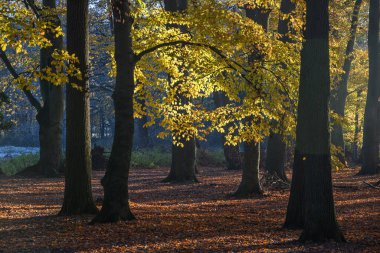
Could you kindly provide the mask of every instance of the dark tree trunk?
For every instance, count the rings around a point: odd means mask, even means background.
[[[249,197],[255,194],[262,194],[263,192],[261,188],[259,176],[260,151],[260,143],[248,142],[244,144],[243,170],[242,180],[237,190],[233,195],[237,197]]]
[[[176,145],[172,144],[172,161],[171,168],[169,174],[163,181],[164,182],[186,183],[187,182],[198,182],[196,175],[196,158],[195,160],[196,152],[196,143],[195,138],[190,139],[192,140],[187,141],[183,141],[184,147],[180,147]]]
[[[301,55],[301,71],[296,138],[296,149],[294,165],[295,172],[304,171],[304,188],[291,187],[294,190],[298,190],[303,192],[291,192],[288,208],[288,212],[295,212],[304,216],[303,231],[299,241],[322,241],[331,239],[337,241],[345,241],[336,221],[332,188],[330,148],[329,117],[330,78],[329,59],[329,15],[328,10],[329,0],[316,1],[312,0],[306,0],[306,20],[305,39]],[[304,203],[294,210],[290,208],[290,203],[294,202],[296,198],[302,199]],[[289,213],[286,217],[291,217],[295,214]],[[297,183],[301,183],[294,180],[291,185]],[[297,218],[294,220],[301,220],[302,216]],[[287,222],[288,225],[298,225]]]
[[[265,167],[268,173],[274,175],[278,176],[281,179],[285,181],[289,181],[288,180],[285,173],[285,168],[286,148],[286,144],[283,140],[282,137],[283,138],[281,134],[273,133],[271,133],[268,139],[267,154],[265,165]]]
[[[67,130],[66,137],[66,160],[64,200],[60,215],[69,215],[91,213],[96,213],[97,209],[93,201],[91,183],[91,148],[90,125],[89,91],[88,70],[88,0],[67,0],[67,49],[70,54],[75,54],[79,60],[79,65],[82,75],[82,81],[71,77],[70,82],[78,85],[82,90],[75,89],[70,85],[67,86],[66,101],[67,108],[66,113]]]
[[[149,132],[147,127],[144,127],[144,126],[148,121],[148,119],[146,115],[143,115],[142,118],[136,120],[137,122],[137,137],[138,147],[141,148],[148,148],[150,145],[151,144],[149,140]],[[139,101],[144,109],[145,106],[145,100],[141,100]]]
[[[364,119],[363,137],[362,158],[362,167],[359,173],[360,175],[375,174],[380,173],[379,154],[380,132],[380,99],[379,101],[380,93],[380,51],[379,28],[379,22],[380,12],[379,8],[380,4],[378,0],[370,0],[369,26],[368,31],[369,68],[369,79],[367,96]]]
[[[199,182],[196,178],[196,143],[195,138],[190,139],[189,141],[183,140],[182,142],[185,147],[180,147],[173,144],[172,147],[172,162],[169,174],[162,182],[172,182],[176,183],[191,182]],[[165,10],[170,12],[185,11],[187,8],[187,0],[175,1],[177,0],[165,0]],[[178,99],[182,104],[186,104],[188,100],[181,94],[176,94]],[[182,26],[178,26],[182,32],[186,32],[186,27]],[[174,85],[181,85],[181,82],[179,82]],[[177,113],[183,113],[182,111]]]
[[[225,144],[226,140],[226,134],[224,133],[223,132],[222,137],[223,149],[224,155],[228,170],[240,170],[241,168],[240,156],[239,151],[239,146],[237,145],[234,146]],[[213,96],[214,102],[216,108],[222,107],[227,105],[227,101],[228,99],[224,93],[220,92],[215,92]],[[227,131],[229,127],[229,125],[225,126],[225,131]]]
[[[234,194],[234,196],[243,197],[247,197],[253,194],[263,194],[261,187],[259,177],[260,155],[260,143],[246,142],[244,145],[244,149],[243,168],[242,179],[237,191]],[[270,10],[259,8],[260,7],[254,8],[250,6],[246,8],[246,16],[258,24],[262,26],[265,31],[267,31],[269,26],[269,20]],[[258,55],[250,55],[248,58],[249,63],[253,62]],[[253,119],[252,118],[247,120],[248,122]]]
[[[359,158],[359,136],[360,129],[359,114],[359,102],[356,102],[355,111],[355,129],[353,143],[352,158],[353,162],[357,162]],[[358,91],[357,93],[357,97],[358,99],[361,95],[361,91]]]
[[[354,46],[356,37],[356,33],[358,24],[358,18],[362,0],[356,0],[355,3],[351,23],[350,34],[349,39],[347,43],[344,62],[343,67],[343,73],[339,76],[339,80],[337,84],[337,90],[332,93],[331,100],[331,110],[338,114],[341,118],[345,116],[345,110],[346,100],[348,92],[348,82],[353,58],[352,54],[354,50]],[[345,164],[345,148],[343,134],[343,128],[341,124],[334,124],[331,137],[331,143],[340,148],[342,152],[339,156],[340,161]]]
[[[117,68],[115,90],[113,95],[115,111],[115,133],[111,153],[107,170],[105,175],[102,180],[102,185],[104,189],[104,199],[102,208],[98,215],[93,219],[92,223],[103,222],[116,222],[120,220],[126,221],[135,219],[130,209],[129,203],[128,180],[133,142],[134,126],[133,110],[134,78],[135,59],[132,47],[132,41],[131,32],[133,21],[128,0],[114,0],[112,4],[114,19],[115,52],[116,68]]]
[[[270,174],[274,174],[284,181],[288,181],[285,172],[286,150],[286,144],[283,139],[283,135],[279,133],[272,132],[269,137],[268,142],[267,153],[265,167]],[[288,33],[292,31],[290,25],[290,18],[279,19],[278,30],[279,34],[283,36],[279,39],[284,42],[290,43],[293,41],[289,38]],[[281,13],[286,14],[290,14],[296,9],[296,5],[293,1],[289,0],[282,0],[280,8]]]

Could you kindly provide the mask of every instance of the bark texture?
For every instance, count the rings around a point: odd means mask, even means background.
[[[283,139],[283,134],[279,133],[272,132],[268,139],[267,154],[266,159],[265,168],[270,174],[274,174],[284,181],[288,181],[285,173],[286,151],[287,146]],[[279,39],[284,42],[291,43],[292,41],[288,34],[292,31],[290,25],[290,18],[279,19],[278,32],[283,36]],[[281,13],[286,14],[290,14],[295,11],[296,5],[293,1],[289,0],[282,0],[280,8]]]
[[[260,154],[260,143],[250,142],[246,142],[244,145],[244,149],[243,168],[242,179],[237,191],[234,194],[234,196],[243,197],[247,197],[253,194],[261,194],[263,193],[261,188],[259,176]],[[269,19],[270,11],[264,8],[247,6],[246,9],[246,16],[251,19],[258,24],[262,26],[265,31],[267,31],[269,26]],[[253,54],[248,57],[248,61],[251,62],[255,61],[256,57],[257,58],[261,56]],[[249,121],[253,119],[248,119]]]
[[[339,242],[345,240],[336,220],[332,188],[330,150],[329,115],[330,78],[329,67],[329,19],[328,10],[329,0],[316,1],[312,0],[306,0],[307,9],[306,16],[306,28],[304,34],[305,39],[301,55],[301,73],[296,134],[296,148],[294,170],[304,172],[304,183],[302,192],[291,192],[288,208],[288,212],[295,212],[305,217],[296,217],[295,221],[303,219],[304,223],[300,241],[323,241],[332,239]],[[296,210],[289,208],[290,204],[297,199],[304,202]],[[301,187],[292,187],[292,189],[302,191]],[[298,225],[288,222],[287,225]],[[291,183],[301,183],[295,180]],[[293,217],[293,213],[286,216]]]
[[[132,150],[134,129],[133,106],[133,97],[135,84],[134,81],[135,57],[132,47],[132,41],[131,32],[133,20],[128,0],[116,0],[112,2],[114,26],[115,47],[116,73],[116,79],[115,90],[113,96],[115,111],[115,131],[113,143],[107,171],[101,182],[104,189],[104,199],[102,207],[98,215],[93,219],[92,223],[125,221],[136,219],[130,209],[129,202],[128,181]]]
[[[169,174],[163,181],[164,182],[182,183],[187,182],[198,182],[196,175],[196,142],[194,138],[188,141],[184,140],[182,142],[185,147],[180,147],[173,144],[172,147],[172,162]],[[187,10],[187,0],[183,0],[179,1],[175,0],[164,0],[165,10],[171,12],[179,12]],[[186,104],[189,100],[181,94],[177,94],[177,98],[182,104]],[[174,25],[178,28],[183,32],[186,32],[186,27]],[[181,85],[181,82],[174,84],[175,85]],[[182,111],[177,113],[183,113]],[[168,25],[169,27],[172,25]]]
[[[64,200],[62,208],[60,212],[61,215],[70,215],[90,213],[96,213],[97,209],[93,201],[91,183],[91,148],[90,125],[89,90],[88,71],[88,9],[88,0],[67,0],[67,49],[70,54],[75,54],[79,60],[79,65],[82,75],[82,81],[72,77],[69,83],[75,83],[82,88],[82,91],[74,88],[70,85],[67,86],[66,93],[66,102],[67,106],[66,115],[67,126],[66,143],[66,159],[65,182]]]
[[[237,197],[247,197],[251,196],[255,194],[262,194],[263,192],[261,188],[259,176],[260,152],[260,143],[248,142],[244,144],[243,170],[242,180],[237,190],[233,195]]]
[[[355,3],[351,21],[350,35],[347,44],[345,54],[345,58],[343,66],[343,73],[339,76],[336,90],[333,91],[331,98],[331,110],[338,114],[341,118],[345,116],[345,109],[346,101],[348,93],[348,82],[350,74],[352,61],[353,59],[352,54],[354,50],[354,46],[355,42],[358,23],[358,17],[362,1],[363,0],[356,0]],[[339,156],[339,160],[343,163],[345,163],[345,147],[343,135],[343,128],[341,124],[333,124],[333,126],[331,138],[332,144],[340,148],[342,152]]]
[[[359,173],[360,175],[376,174],[380,173],[379,155],[380,133],[380,54],[379,26],[380,16],[380,4],[378,0],[370,0],[369,22],[368,35],[369,65],[369,79],[367,96],[364,119],[363,137],[362,158],[362,167]]]
[[[63,86],[57,86],[52,84],[45,80],[40,80],[40,87],[43,103],[42,109],[38,111],[37,118],[40,128],[39,132],[40,150],[40,155],[39,166],[42,173],[48,177],[57,175],[61,166],[62,144],[62,130],[64,107],[64,90]],[[52,54],[55,49],[60,50],[63,46],[63,37],[56,37],[55,35],[48,31],[46,37],[52,43],[51,47],[41,49],[40,54],[40,69],[51,66]],[[58,15],[47,15],[42,19],[46,19],[57,27],[61,25]],[[56,9],[56,0],[43,0],[43,8]]]

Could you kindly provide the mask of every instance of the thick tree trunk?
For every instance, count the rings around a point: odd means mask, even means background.
[[[184,147],[180,147],[176,145],[172,144],[172,161],[171,168],[169,174],[163,181],[164,182],[184,183],[189,182],[198,182],[196,175],[196,143],[195,138],[190,139],[192,140],[187,141],[183,141]]]
[[[303,192],[291,192],[289,204],[297,197],[303,195],[303,203],[295,210],[288,208],[288,212],[295,212],[299,214],[304,214],[304,228],[300,241],[322,241],[331,239],[337,241],[345,241],[336,221],[332,189],[330,148],[329,115],[330,76],[329,71],[329,27],[328,0],[315,1],[307,0],[305,40],[301,54],[301,71],[296,138],[296,147],[294,171],[304,171],[304,183]],[[295,190],[302,190],[302,188],[291,187]],[[292,184],[299,183],[295,179]],[[294,220],[302,220],[301,216]]]
[[[337,89],[331,97],[331,110],[338,114],[340,117],[344,117],[345,113],[345,108],[348,91],[348,82],[353,58],[352,54],[354,50],[354,46],[356,37],[356,33],[358,24],[358,18],[362,0],[356,0],[355,3],[351,21],[350,35],[347,43],[343,68],[343,74],[340,75],[339,80],[337,84]],[[336,146],[341,149],[342,152],[339,156],[339,160],[343,163],[345,163],[345,149],[343,133],[343,128],[341,124],[333,124],[333,128],[331,138],[331,142]]]
[[[255,194],[262,194],[263,192],[261,188],[259,176],[260,151],[260,143],[248,142],[244,144],[244,148],[243,169],[242,180],[237,190],[233,195],[237,197],[249,197]]]
[[[288,180],[285,173],[285,168],[286,148],[286,144],[283,140],[283,139],[282,135],[275,133],[271,133],[268,140],[267,153],[266,161],[265,166],[266,169],[269,174],[276,175],[281,179],[285,181],[289,181]]]
[[[240,156],[239,151],[239,146],[237,145],[234,146],[225,144],[226,140],[226,134],[224,133],[223,132],[222,137],[223,149],[224,155],[228,170],[240,170],[241,168]],[[224,93],[220,92],[215,92],[213,96],[215,107],[218,108],[227,105],[227,101],[228,99]],[[229,127],[229,125],[228,124],[225,128],[226,132]]]
[[[102,185],[104,189],[104,199],[102,208],[98,215],[93,219],[92,223],[103,222],[116,222],[120,220],[126,221],[135,219],[130,209],[129,203],[128,180],[133,142],[134,126],[133,110],[134,78],[135,59],[132,47],[132,41],[131,32],[133,20],[130,16],[131,12],[128,0],[116,0],[112,2],[112,7],[114,18],[115,56],[116,64],[117,68],[115,90],[113,95],[115,110],[115,134],[108,166],[106,173],[102,180]]]
[[[379,101],[380,93],[380,47],[379,32],[380,4],[378,0],[370,0],[369,26],[368,31],[369,68],[369,79],[367,96],[364,119],[363,137],[362,158],[362,167],[359,173],[360,175],[375,174],[380,173],[379,154],[380,132],[380,99]]]
[[[78,85],[82,90],[75,89],[70,85],[67,86],[66,101],[67,106],[66,115],[67,126],[66,143],[66,160],[64,200],[60,215],[69,215],[91,213],[96,213],[97,209],[93,201],[91,183],[91,148],[90,125],[89,91],[88,70],[88,0],[67,0],[67,49],[70,54],[75,54],[79,60],[79,65],[82,75],[82,81],[71,77],[70,82]]]

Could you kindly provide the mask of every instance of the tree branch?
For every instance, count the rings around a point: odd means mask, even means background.
[[[20,76],[16,71],[9,60],[5,52],[1,49],[0,50],[0,57],[10,73],[13,77],[15,79],[19,78]],[[23,92],[26,96],[31,105],[38,111],[39,111],[42,109],[42,105],[41,104],[33,95],[30,91],[24,87],[22,90]]]

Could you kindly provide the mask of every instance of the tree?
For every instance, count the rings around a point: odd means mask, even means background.
[[[252,141],[246,141],[244,145],[243,170],[241,182],[237,190],[234,194],[234,196],[241,197],[247,197],[253,194],[262,194],[259,176],[260,154],[260,143]],[[263,6],[253,8],[251,5],[246,8],[246,16],[258,24],[267,32],[269,27],[269,20],[270,10]],[[251,54],[248,58],[248,63],[253,63],[255,60],[261,58],[260,54]],[[253,121],[252,115],[251,117],[247,117],[249,121]]]
[[[337,89],[333,91],[331,98],[331,110],[335,112],[339,117],[344,118],[345,114],[346,101],[348,93],[348,84],[351,68],[353,57],[354,47],[356,38],[356,34],[358,25],[359,12],[362,4],[362,0],[356,0],[355,3],[352,15],[350,31],[349,36],[345,52],[345,57],[343,67],[343,73],[339,75],[337,85]],[[333,126],[331,137],[332,144],[336,146],[340,149],[341,153],[339,156],[339,160],[343,163],[345,163],[345,157],[344,159],[345,149],[343,131],[342,124],[336,122]]]
[[[115,131],[113,144],[106,173],[101,182],[104,189],[104,199],[102,207],[98,215],[92,221],[92,223],[107,222],[115,222],[121,220],[133,220],[135,218],[130,209],[129,203],[128,182],[130,164],[133,141],[134,126],[133,109],[134,80],[135,80],[134,74],[136,62],[136,58],[132,46],[132,35],[131,35],[133,20],[131,13],[130,4],[128,0],[116,0],[112,2],[113,21],[115,44],[116,76],[115,90],[113,96],[115,111]]]
[[[280,133],[276,133],[272,131],[268,139],[267,154],[266,159],[265,168],[270,174],[274,174],[278,176],[281,180],[288,181],[287,177],[285,173],[286,147],[287,146],[284,140],[284,136]],[[291,31],[291,26],[290,17],[288,17],[279,19],[278,30],[279,34],[283,36],[279,39],[286,43],[291,43],[292,41],[288,34],[293,31]],[[280,8],[281,14],[288,15],[295,11],[296,5],[293,1],[289,0],[282,0]]]
[[[61,165],[62,133],[63,110],[64,106],[63,89],[62,85],[66,79],[63,73],[62,64],[58,60],[70,59],[65,56],[62,49],[63,38],[60,26],[60,21],[56,7],[55,1],[49,0],[43,0],[43,11],[31,0],[23,1],[28,12],[16,3],[9,3],[5,4],[4,11],[10,13],[14,12],[14,17],[8,20],[7,15],[3,16],[3,32],[16,35],[14,42],[8,39],[3,41],[0,56],[4,63],[16,82],[20,83],[23,91],[31,105],[37,110],[37,120],[40,126],[39,136],[40,144],[40,159],[38,164],[27,169],[27,171],[37,172],[49,176],[56,176]],[[25,58],[29,52],[22,47],[32,47],[36,45],[40,47],[40,71],[30,70],[22,72],[25,73],[31,72],[33,73],[29,78],[24,74],[19,74],[12,63],[7,56],[5,48],[9,47],[14,48],[17,54],[22,54]],[[28,88],[36,77],[40,79],[40,88],[42,99],[42,104],[39,100]],[[17,27],[22,27],[23,35]],[[18,17],[21,20],[18,25]]]
[[[296,145],[293,171],[298,178],[301,170],[302,177],[295,179],[302,181],[303,187],[295,187],[293,180],[288,208],[288,212],[294,212],[303,217],[298,217],[294,220],[287,220],[288,225],[303,225],[303,231],[300,238],[301,241],[322,241],[331,239],[337,241],[345,241],[336,221],[332,189],[330,146],[329,121],[330,72],[329,59],[329,31],[328,0],[318,1],[306,0],[306,28],[304,34],[305,39],[301,55],[301,73],[296,136]],[[300,205],[295,211],[290,204],[297,197]]]
[[[39,139],[40,137],[40,156],[39,165],[41,170],[45,176],[56,176],[61,166],[62,142],[62,130],[64,107],[64,87],[61,85],[55,85],[47,80],[42,78],[40,81],[40,88],[43,101],[43,105],[39,111],[36,118],[40,126]],[[63,37],[61,36],[56,37],[55,34],[47,30],[46,33],[46,38],[51,42],[52,46],[40,49],[40,68],[43,69],[48,67],[52,67],[51,63],[53,59],[52,56],[55,50],[62,50],[63,46]],[[60,27],[60,20],[58,14],[54,14],[41,17],[52,23],[56,27]],[[43,0],[43,6],[46,11],[55,11],[56,7],[56,0]]]
[[[369,15],[368,38],[369,64],[369,75],[368,88],[364,120],[363,138],[362,157],[362,167],[359,173],[361,175],[380,173],[379,155],[380,133],[380,71],[379,72],[380,64],[380,50],[379,45],[380,41],[379,37],[380,1],[372,0],[370,2]]]
[[[176,144],[173,141],[172,148],[172,161],[170,170],[169,175],[162,182],[197,182],[196,173],[196,142],[194,137],[187,138],[189,139],[183,138],[179,139]],[[165,10],[169,12],[184,12],[187,8],[187,0],[165,0]],[[188,98],[179,92],[178,91],[176,95],[178,103],[185,104],[188,102]],[[186,30],[184,26],[179,26],[175,25],[185,34]],[[181,85],[181,80],[173,85],[177,86]],[[177,113],[184,113],[186,112],[180,111]]]
[[[78,66],[81,72],[81,76],[77,78],[70,77],[70,85],[67,86],[66,93],[66,120],[67,124],[66,129],[66,162],[64,199],[62,208],[60,212],[61,215],[68,215],[90,213],[96,213],[97,209],[93,200],[91,182],[91,148],[89,98],[88,62],[88,0],[67,0],[67,48],[69,53],[75,54],[79,61]]]

